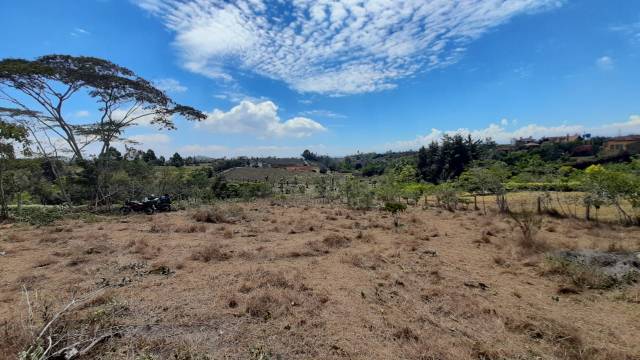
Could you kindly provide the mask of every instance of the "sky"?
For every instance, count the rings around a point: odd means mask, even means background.
[[[177,130],[167,132],[142,123],[125,134],[142,149],[153,148],[158,153],[223,157],[248,156],[297,156],[305,149],[336,156],[361,152],[416,149],[449,133],[458,132],[507,144],[514,137],[578,134],[611,135],[640,133],[640,1],[612,0],[237,0],[0,0],[0,58],[33,58],[48,54],[86,55],[104,58],[126,67],[155,84],[180,103],[196,107],[208,115],[200,124],[176,118]],[[65,105],[66,117],[76,123],[90,122],[98,116],[97,105],[84,97]]]

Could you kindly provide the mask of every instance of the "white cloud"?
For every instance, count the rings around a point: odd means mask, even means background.
[[[614,59],[608,56],[602,56],[596,60],[596,64],[600,69],[605,70],[612,70],[614,67]]]
[[[77,118],[85,118],[90,116],[90,112],[86,110],[78,110],[72,114],[72,117]]]
[[[342,114],[331,111],[329,110],[317,109],[315,110],[309,110],[300,112],[300,116],[318,117],[331,118],[335,119],[340,118],[346,118],[346,116]]]
[[[589,127],[577,124],[573,125],[543,126],[544,125],[531,124],[512,130],[508,130],[504,124],[490,124],[487,128],[473,130],[466,128],[460,128],[456,130],[442,130],[433,128],[427,135],[419,136],[412,140],[399,141],[385,145],[386,149],[399,150],[416,149],[421,146],[425,146],[434,141],[438,141],[445,134],[452,135],[457,133],[465,136],[470,135],[474,138],[479,139],[491,138],[498,143],[509,143],[511,139],[530,136],[537,138],[548,136],[561,136],[569,134],[582,134],[589,133],[595,136],[616,136],[619,134],[640,134],[640,115],[631,115],[628,121],[604,124],[599,126]]]
[[[185,92],[189,89],[178,81],[178,80],[170,78],[166,78],[160,79],[154,81],[155,86],[161,90],[174,93],[179,93]]]
[[[70,33],[70,35],[74,37],[85,36],[91,35],[92,34],[88,31],[82,28],[74,28]]]
[[[181,147],[176,150],[184,156],[193,155],[198,155],[216,157],[236,157],[241,156],[264,157],[272,156],[277,157],[298,157],[306,149],[319,153],[325,152],[327,148],[326,146],[319,144],[318,145],[296,146],[281,146],[277,145],[255,146],[250,146],[230,147],[219,145],[189,145]]]
[[[153,133],[151,134],[141,134],[130,136],[129,135],[128,140],[148,146],[155,145],[163,144],[167,144],[171,142],[171,138],[167,134],[159,133]]]
[[[304,117],[295,117],[282,122],[277,113],[278,109],[277,105],[270,101],[265,101],[256,103],[246,100],[226,112],[216,109],[208,114],[208,118],[194,126],[209,130],[213,132],[230,133],[250,133],[262,138],[267,137],[307,137],[317,133],[326,131],[326,128],[319,123]]]
[[[640,44],[640,21],[637,22],[626,24],[611,26],[610,29],[612,31],[621,33],[629,38],[632,43]]]
[[[246,94],[240,90],[234,89],[224,90],[218,93],[213,95],[214,98],[227,101],[233,103],[239,103],[243,101],[247,101],[256,102],[268,100],[266,97],[257,97]]]
[[[340,95],[378,91],[395,87],[398,79],[409,77],[418,72],[446,66],[458,60],[464,51],[466,45],[486,32],[518,15],[560,6],[565,0],[370,0],[366,1],[344,0],[297,0],[285,3],[277,0],[134,0],[143,9],[163,19],[166,27],[175,33],[175,44],[182,56],[183,66],[194,72],[217,78],[230,79],[230,69],[248,70],[284,82],[297,91]]]

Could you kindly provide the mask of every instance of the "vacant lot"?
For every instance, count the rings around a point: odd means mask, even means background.
[[[96,222],[64,221],[41,229],[22,225],[2,226],[0,241],[0,358],[14,358],[33,332],[74,297],[92,296],[61,317],[58,331],[85,340],[113,333],[94,347],[87,357],[109,359],[470,359],[640,359],[640,292],[637,284],[594,290],[563,274],[548,272],[544,254],[562,249],[590,249],[619,252],[640,250],[640,230],[571,220],[544,218],[534,246],[523,244],[520,230],[514,220],[492,213],[486,216],[470,211],[452,213],[435,210],[409,209],[400,216],[401,227],[394,229],[392,216],[378,211],[356,212],[334,206],[291,206],[264,201],[150,216],[106,217]]]

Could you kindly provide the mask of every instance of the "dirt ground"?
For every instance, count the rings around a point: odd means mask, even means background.
[[[638,284],[604,290],[577,289],[564,277],[543,274],[544,252],[522,248],[518,240],[521,233],[513,220],[493,213],[486,216],[474,211],[449,212],[433,209],[410,208],[400,216],[401,227],[394,228],[392,215],[378,211],[358,212],[332,205],[290,205],[265,202],[220,205],[221,219],[192,211],[122,217],[103,217],[89,223],[73,219],[42,228],[14,224],[0,229],[0,358],[16,358],[16,353],[25,346],[29,333],[27,295],[36,325],[66,304],[72,298],[99,291],[62,320],[71,324],[83,324],[91,331],[113,328],[117,335],[98,345],[87,357],[105,359],[610,359],[640,359],[640,293]],[[640,230],[573,220],[545,218],[537,238],[547,252],[562,249],[593,249],[613,251],[640,251]]]

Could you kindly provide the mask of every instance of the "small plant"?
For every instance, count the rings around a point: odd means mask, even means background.
[[[524,211],[520,213],[508,212],[509,216],[515,221],[521,231],[521,237],[519,243],[522,248],[533,251],[541,251],[545,249],[545,243],[536,238],[536,236],[542,225],[542,220],[541,216],[529,211]]]
[[[396,228],[400,226],[399,221],[399,213],[403,212],[405,211],[407,207],[405,204],[397,202],[386,202],[383,209],[388,212],[389,212],[393,215],[394,221],[394,225]]]
[[[257,346],[259,347],[253,347],[249,350],[250,356],[250,360],[271,360],[272,356],[272,354],[262,346]]]

